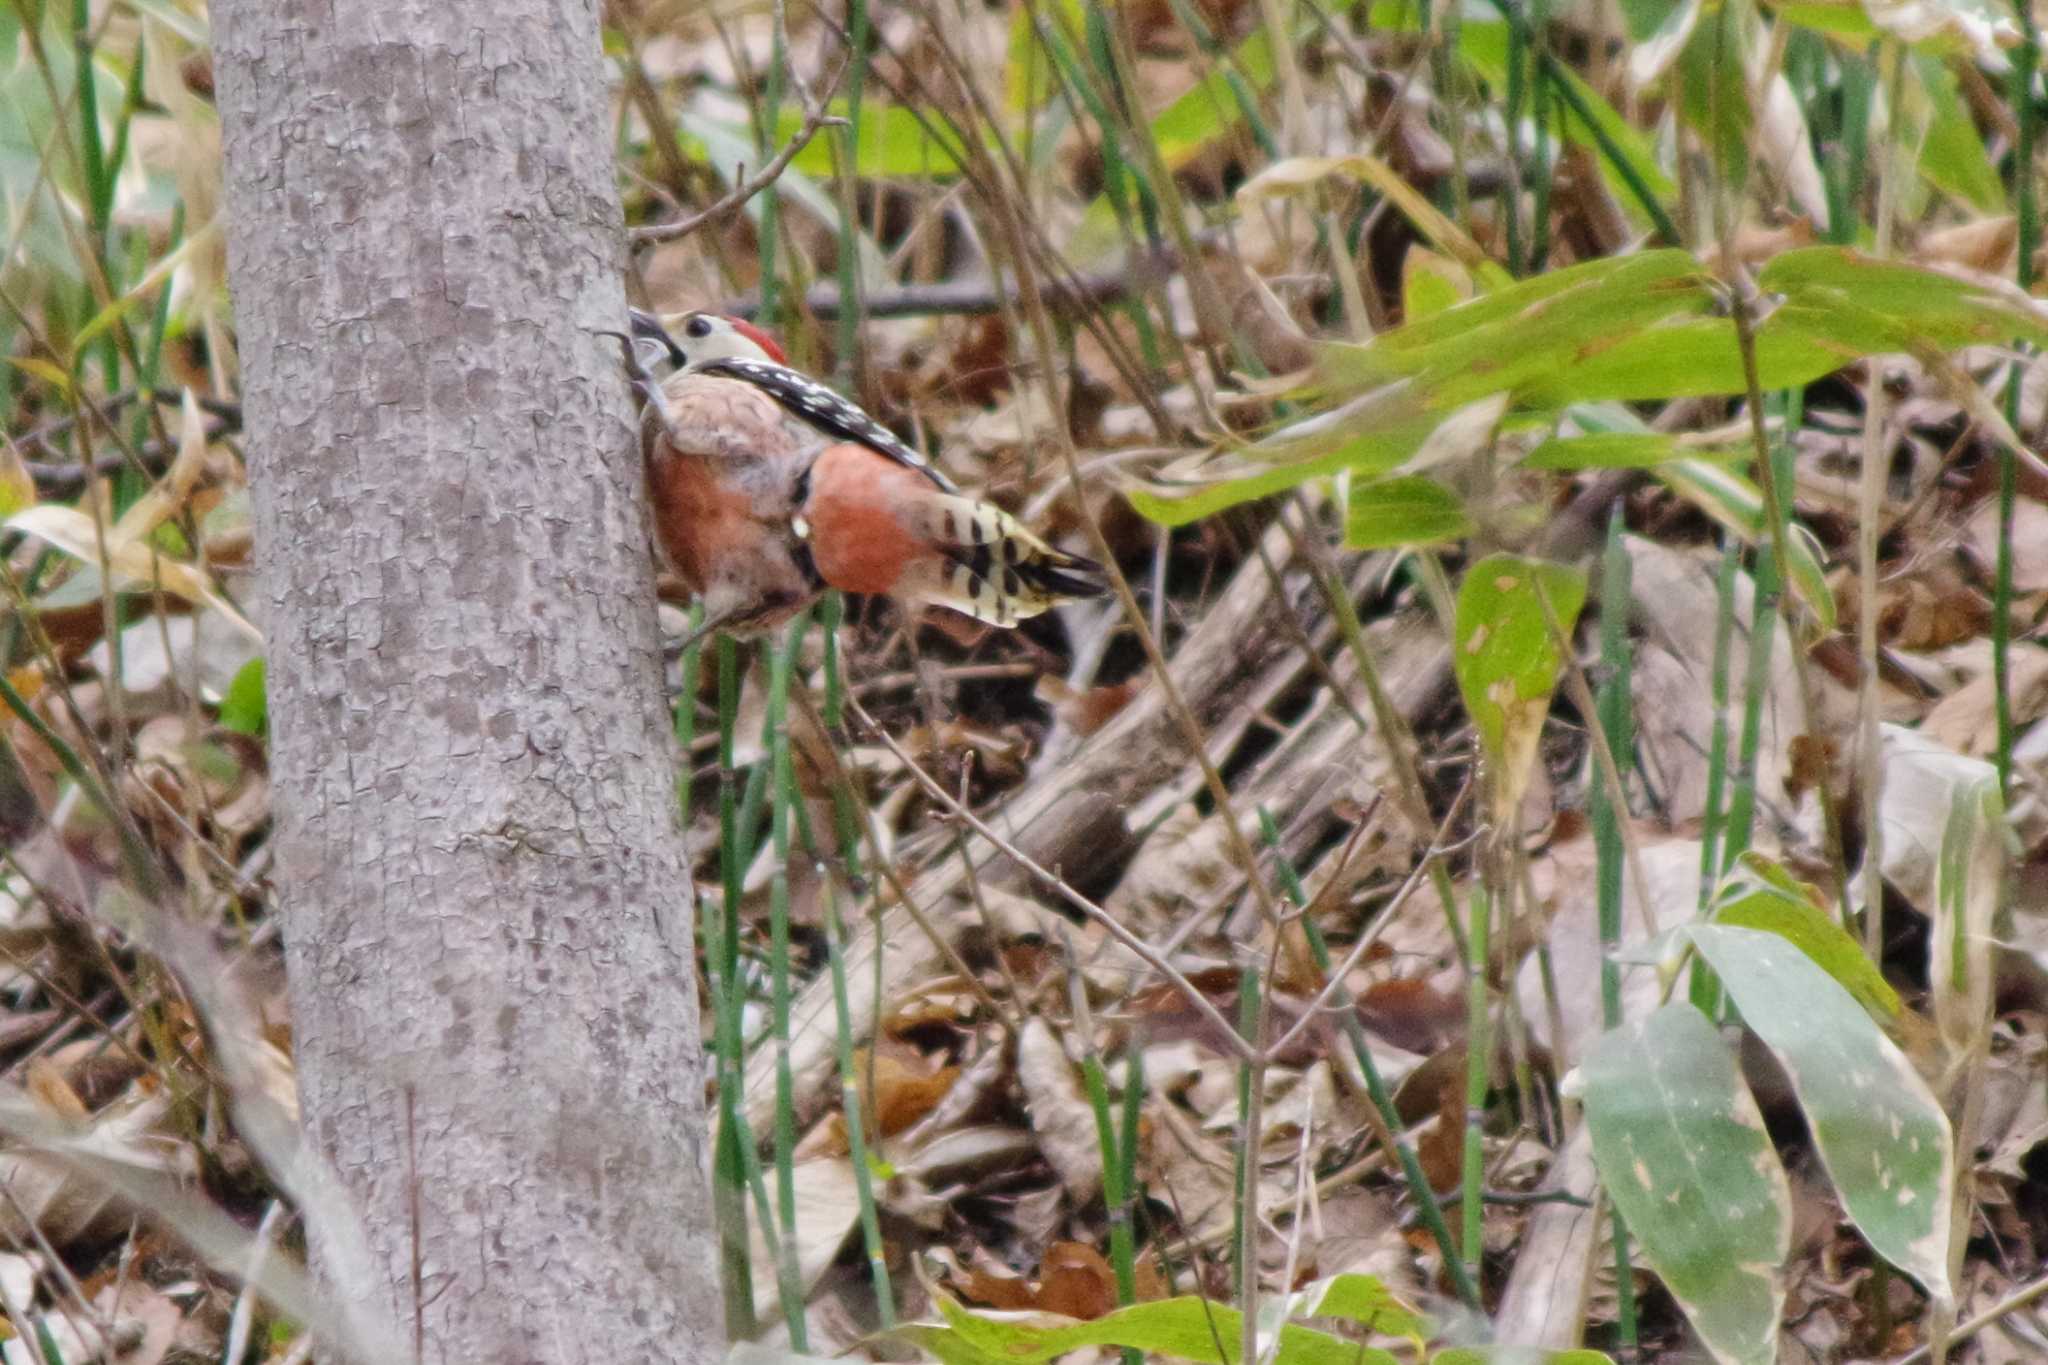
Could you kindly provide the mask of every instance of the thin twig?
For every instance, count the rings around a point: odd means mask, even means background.
[[[1060,314],[1084,313],[1163,286],[1182,265],[1182,253],[1176,245],[1164,244],[1133,253],[1115,268],[1092,272],[1077,272],[1068,278],[1047,280],[1042,286],[1047,307]],[[859,313],[864,318],[991,314],[1016,305],[1020,294],[1015,280],[1006,274],[998,280],[967,280],[904,284],[889,289],[864,291],[859,300]],[[844,306],[838,284],[822,281],[806,291],[803,312],[822,321],[838,318]],[[759,308],[759,295],[748,295],[724,301],[720,312],[750,318]],[[1197,243],[1206,246],[1222,241],[1219,231],[1211,229],[1195,233]]]
[[[1208,997],[1151,945],[1125,927],[1116,918],[1002,836],[963,805],[945,787],[930,776],[891,734],[882,728],[854,697],[848,696],[847,705],[904,767],[928,796],[952,816],[968,826],[1016,864],[1087,917],[1096,921],[1114,938],[1173,984],[1216,1031],[1218,1044],[1229,1049],[1240,1062],[1257,1061],[1257,1049],[1244,1038]]]
[[[1947,1343],[1952,1348],[2009,1315],[2048,1294],[2048,1276],[2043,1276],[2016,1290],[1983,1312],[1956,1326],[1948,1336]],[[1892,1365],[1922,1365],[1933,1357],[1930,1342],[1899,1358]]]
[[[743,181],[727,194],[706,208],[679,220],[632,229],[628,234],[629,243],[635,247],[674,240],[691,234],[708,222],[728,216],[776,181],[821,128],[847,126],[847,119],[826,113],[830,90],[835,90],[847,66],[843,63],[828,83],[826,97],[806,97],[804,120],[796,134],[759,172]]]

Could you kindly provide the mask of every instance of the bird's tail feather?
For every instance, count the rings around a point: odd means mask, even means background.
[[[1008,626],[1067,601],[1100,596],[1107,590],[1099,564],[1054,548],[1000,508],[971,498],[934,493],[925,500],[928,530],[942,557],[913,589],[918,596],[992,624]]]

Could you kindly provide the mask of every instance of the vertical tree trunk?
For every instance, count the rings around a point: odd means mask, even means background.
[[[665,728],[640,476],[614,344],[591,334],[623,319],[617,205],[595,5],[572,0],[501,0],[487,7],[434,0],[216,0],[212,13],[255,518],[266,586],[277,837],[300,1083],[309,1134],[364,1210],[391,1311],[433,1362],[714,1360],[720,1312],[707,1197],[690,887],[674,814],[672,742]]]

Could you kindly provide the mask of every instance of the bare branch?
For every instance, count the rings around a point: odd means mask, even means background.
[[[1118,919],[1047,869],[976,816],[921,767],[902,745],[876,722],[855,697],[849,696],[846,703],[877,740],[899,761],[921,789],[952,818],[961,821],[1035,879],[1106,930],[1108,934],[1170,982],[1216,1032],[1215,1045],[1232,1052],[1239,1061],[1261,1063],[1264,1056],[1239,1034],[1236,1027],[1203,993],[1160,952],[1124,926]]]
[[[847,119],[825,113],[830,91],[836,90],[846,66],[844,62],[828,83],[826,97],[805,97],[805,119],[793,138],[755,175],[744,179],[727,194],[708,207],[678,220],[631,229],[628,234],[629,243],[635,247],[672,240],[691,234],[708,222],[728,216],[778,179],[794,159],[823,127],[848,127]]]
[[[1018,302],[1016,281],[1005,273],[999,281],[973,280],[907,284],[890,289],[864,292],[859,301],[863,318],[994,314]],[[1171,278],[1181,267],[1181,252],[1170,243],[1139,250],[1114,267],[1091,273],[1075,272],[1071,278],[1045,284],[1047,304],[1058,313],[1076,314],[1155,289]],[[839,318],[844,305],[836,282],[820,282],[808,290],[802,311],[822,321]],[[719,310],[732,316],[752,317],[759,308],[759,294],[726,301]],[[1197,242],[1206,246],[1222,240],[1222,233],[1212,229],[1196,233]]]

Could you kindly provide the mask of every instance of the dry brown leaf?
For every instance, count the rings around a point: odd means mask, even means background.
[[[1463,1065],[1461,1060],[1464,1050],[1461,1045],[1454,1061],[1446,1064],[1439,1080],[1435,1106],[1437,1121],[1416,1139],[1416,1152],[1423,1171],[1432,1188],[1440,1193],[1458,1188],[1462,1171],[1465,1116]]]
[[[1049,1246],[1041,1264],[1041,1276],[1036,1305],[1042,1310],[1084,1320],[1100,1318],[1118,1307],[1115,1274],[1106,1259],[1092,1247],[1077,1242],[1063,1241]]]
[[[864,1103],[884,1137],[904,1131],[933,1110],[948,1091],[961,1070],[956,1066],[943,1066],[931,1071],[920,1071],[896,1056],[877,1052],[870,1063],[866,1051],[856,1054],[855,1074],[862,1087]]]
[[[1375,1035],[1409,1052],[1432,1054],[1462,1035],[1466,1016],[1466,1002],[1439,988],[1431,977],[1393,977],[1369,985],[1359,996],[1357,1009],[1361,1022]]]

